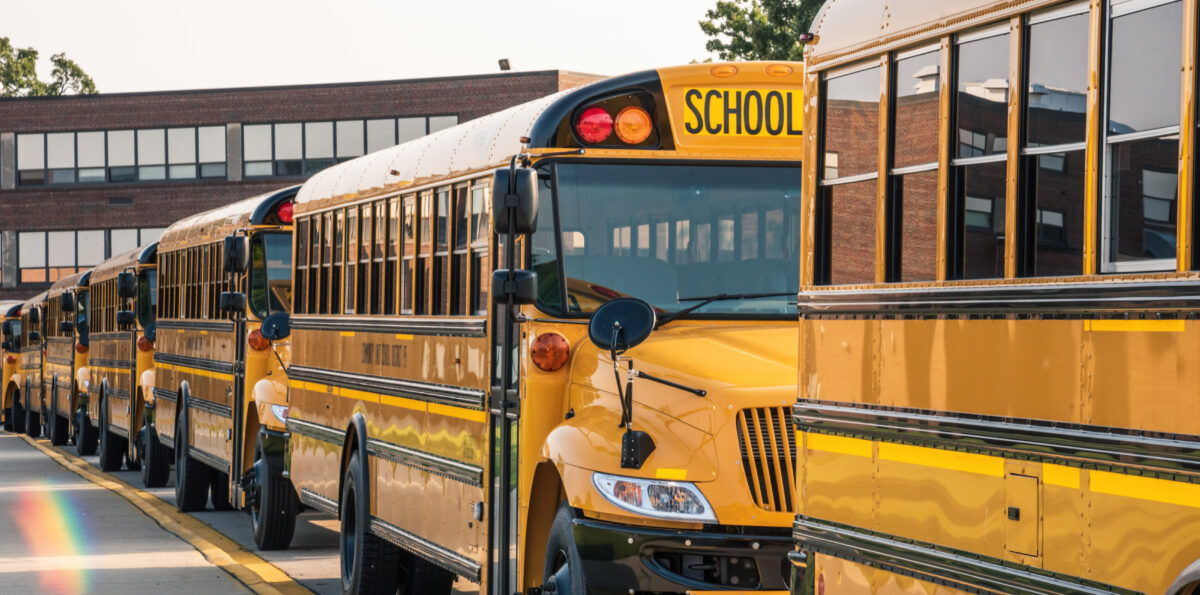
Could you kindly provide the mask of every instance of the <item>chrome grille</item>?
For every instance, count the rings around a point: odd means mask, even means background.
[[[796,449],[794,429],[789,407],[770,407],[744,409],[738,413],[737,428],[742,463],[752,498],[757,506],[769,511],[782,512],[794,512],[794,479],[796,464]]]

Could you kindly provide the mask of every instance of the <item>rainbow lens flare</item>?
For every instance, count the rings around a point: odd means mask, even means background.
[[[19,528],[30,556],[36,558],[71,558],[86,555],[87,538],[82,509],[71,495],[70,486],[52,485],[45,481],[19,492],[16,505],[10,512]],[[65,565],[56,568],[39,571],[41,592],[52,594],[86,594],[90,587],[87,568],[71,567],[75,565]]]

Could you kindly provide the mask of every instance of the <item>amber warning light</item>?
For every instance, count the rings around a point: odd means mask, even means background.
[[[555,333],[543,333],[536,338],[531,347],[531,359],[539,369],[550,372],[561,369],[567,362],[569,355],[569,343],[562,335]]]

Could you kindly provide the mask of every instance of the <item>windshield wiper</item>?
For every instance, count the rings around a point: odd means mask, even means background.
[[[686,316],[702,307],[717,301],[740,299],[752,299],[757,298],[791,296],[795,294],[791,292],[775,292],[771,293],[741,293],[735,294],[723,293],[711,296],[703,296],[683,298],[678,299],[679,302],[691,301],[698,301],[698,303],[667,315],[659,319],[654,327],[656,329],[672,321]]]

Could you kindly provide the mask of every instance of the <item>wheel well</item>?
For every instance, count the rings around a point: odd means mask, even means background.
[[[242,445],[243,449],[242,455],[241,470],[238,474],[239,479],[253,463],[254,452],[256,441],[260,426],[256,404],[252,401],[248,405],[243,431],[244,430]]]
[[[345,437],[340,466],[339,468],[338,489],[336,497],[339,502],[339,519],[340,517],[340,499],[344,489],[344,484],[346,473],[350,458],[358,447],[358,439],[356,429],[353,420],[347,427],[345,431]]]
[[[539,464],[535,470],[529,499],[528,516],[526,524],[525,539],[524,583],[527,587],[541,584],[545,556],[533,555],[529,552],[544,552],[559,503],[566,499],[561,478],[553,463],[547,461]]]

